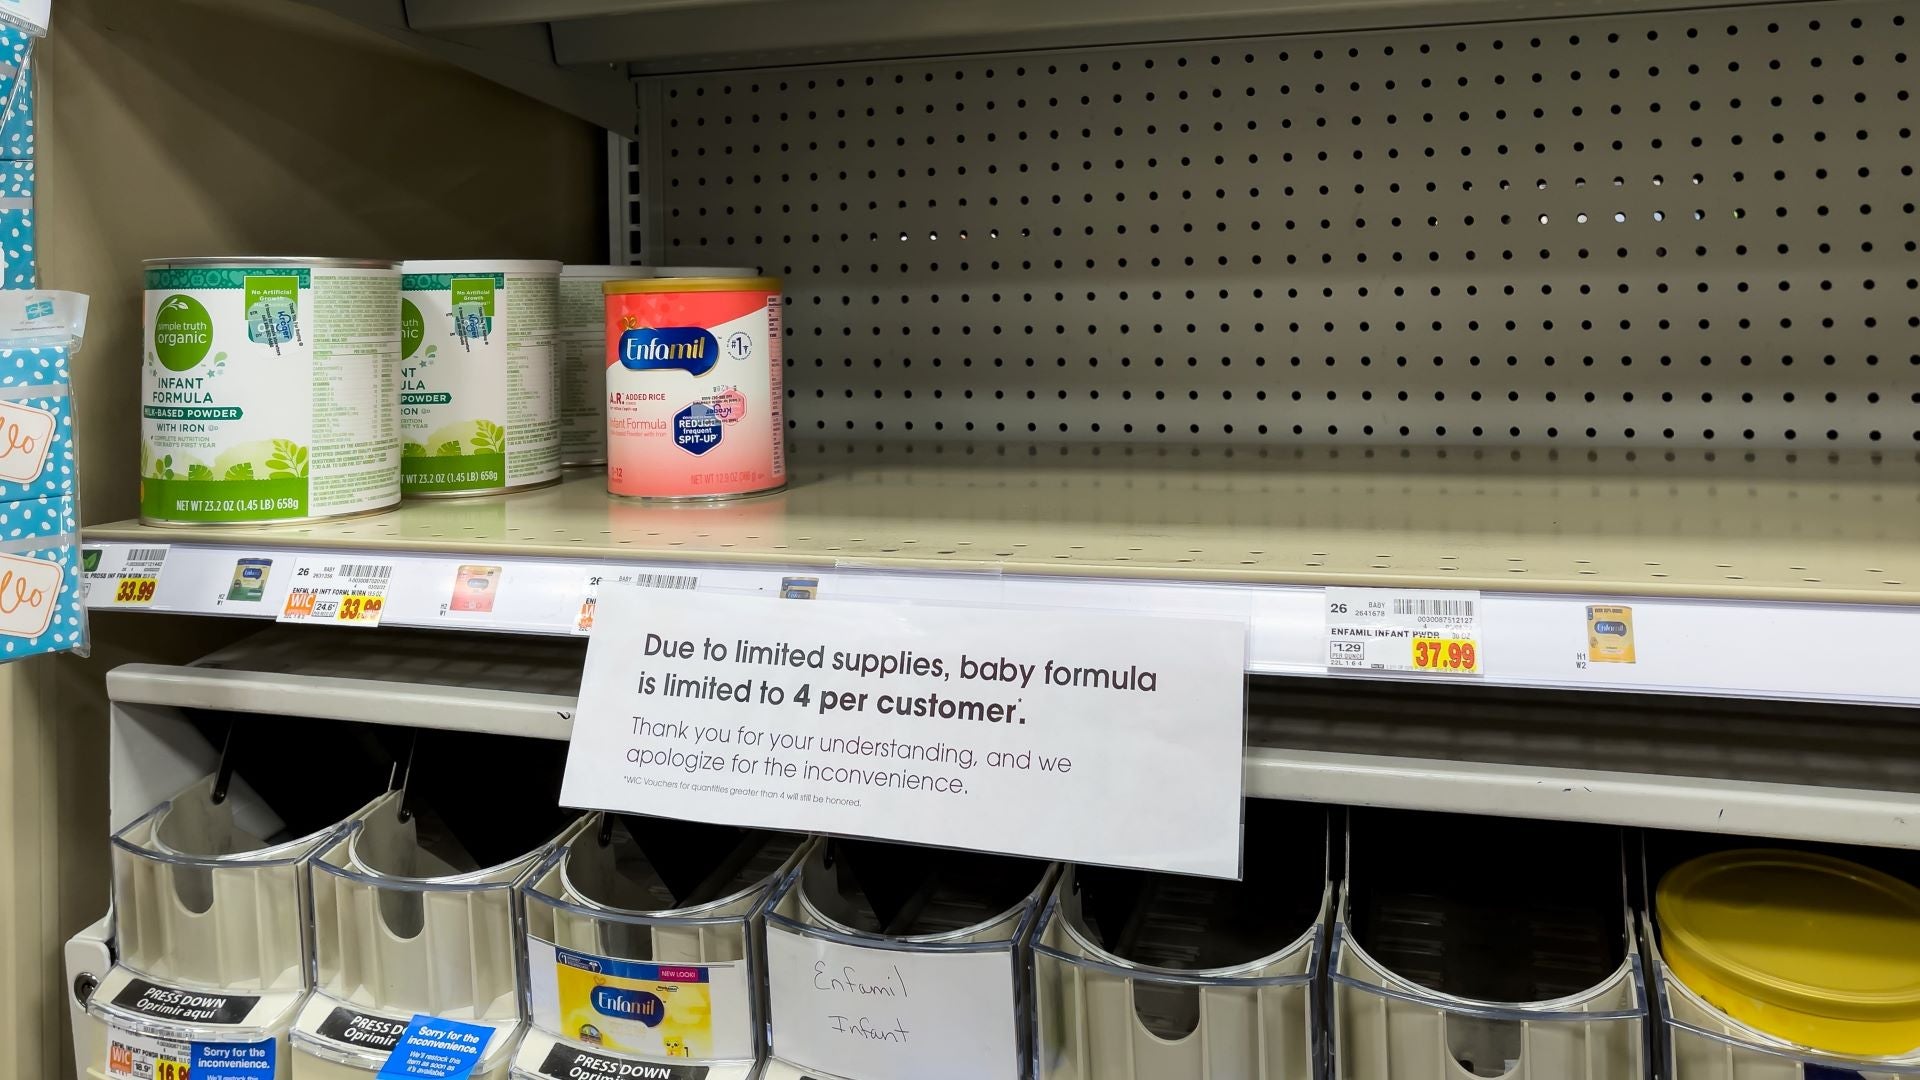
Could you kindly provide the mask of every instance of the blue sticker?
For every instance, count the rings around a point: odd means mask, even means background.
[[[214,1043],[190,1042],[190,1074],[193,1080],[272,1080],[276,1075],[276,1040],[269,1039],[260,1042],[246,1043],[218,1042]]]
[[[1812,1064],[1807,1064],[1805,1068],[1804,1076],[1806,1080],[1864,1080],[1862,1074],[1851,1070],[1836,1069]]]
[[[464,1080],[472,1073],[495,1031],[492,1027],[422,1015],[414,1015],[378,1073],[380,1080],[410,1080],[415,1077],[433,1080]]]
[[[678,447],[697,456],[702,455],[719,445],[722,437],[723,424],[719,416],[708,404],[696,402],[677,412],[672,423],[675,442]]]

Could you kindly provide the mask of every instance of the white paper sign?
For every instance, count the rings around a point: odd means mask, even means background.
[[[964,952],[914,953],[855,947],[797,934],[770,922],[767,928],[768,978],[774,1056],[800,1068],[869,1080],[1016,1080],[1018,1073],[1012,957],[1006,952]]]
[[[1330,669],[1361,669],[1446,675],[1478,675],[1484,672],[1484,644],[1480,630],[1481,601],[1479,591],[1328,587],[1326,591],[1326,661]]]
[[[1246,624],[1229,621],[831,601],[795,603],[766,598],[672,591],[608,582],[600,590],[561,796],[564,805],[804,832],[814,831],[1220,877],[1239,876]]]

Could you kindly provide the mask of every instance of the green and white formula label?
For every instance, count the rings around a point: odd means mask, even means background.
[[[607,350],[604,281],[649,277],[652,270],[631,266],[567,264],[559,280],[559,325],[560,431],[562,464],[566,466],[600,465],[606,462],[608,431],[606,381]]]
[[[141,518],[153,523],[254,523],[291,522],[374,511],[393,506],[400,498],[400,434],[396,404],[401,345],[398,315],[400,274],[392,263],[273,260],[158,260],[146,264],[145,345],[142,367]]]
[[[403,492],[408,496],[459,496],[492,494],[557,481],[560,469],[559,377],[556,351],[559,263],[542,262],[475,263],[409,261],[402,266],[400,423],[403,440]]]

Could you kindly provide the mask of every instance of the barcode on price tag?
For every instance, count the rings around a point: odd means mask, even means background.
[[[1337,670],[1353,669],[1451,675],[1478,675],[1484,673],[1484,648],[1479,622],[1483,602],[1477,590],[1405,590],[1330,587],[1326,590],[1325,651],[1327,668]]]
[[[190,1072],[191,1044],[187,1040],[139,1033],[116,1025],[109,1025],[107,1062],[108,1075],[116,1080],[188,1080]]]
[[[97,549],[98,556],[83,556],[83,600],[90,607],[144,607],[152,605],[169,548],[165,546],[125,547],[115,545]]]
[[[394,568],[387,563],[338,562],[330,559],[302,558],[296,565],[284,607],[277,618],[279,622],[319,623],[369,627],[378,626],[385,609],[386,596]]]
[[[633,583],[645,587],[678,590],[695,590],[698,582],[697,575],[656,574],[613,568],[601,568],[586,574],[582,587],[582,602],[576,620],[573,632],[580,635],[590,634],[593,625],[599,590],[604,583]]]

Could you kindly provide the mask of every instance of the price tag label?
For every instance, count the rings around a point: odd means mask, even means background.
[[[145,607],[152,605],[169,548],[165,546],[143,547],[114,547],[83,551],[83,600],[90,607]]]
[[[641,572],[636,570],[604,567],[594,570],[585,576],[582,586],[582,600],[573,631],[577,635],[589,635],[593,627],[601,589],[608,584],[621,586],[638,585],[642,587],[678,590],[694,590],[699,580],[693,575],[658,574]]]
[[[372,627],[380,623],[393,570],[392,564],[338,561],[329,559],[301,559],[295,568],[291,587],[277,622],[310,623]]]
[[[1325,635],[1327,667],[1334,670],[1371,670],[1453,675],[1484,674],[1484,645],[1479,623],[1482,599],[1476,590],[1408,590],[1331,587],[1326,590]]]
[[[109,1024],[108,1039],[108,1076],[116,1080],[190,1080],[189,1062],[192,1055],[192,1044],[187,1040],[143,1033]]]

